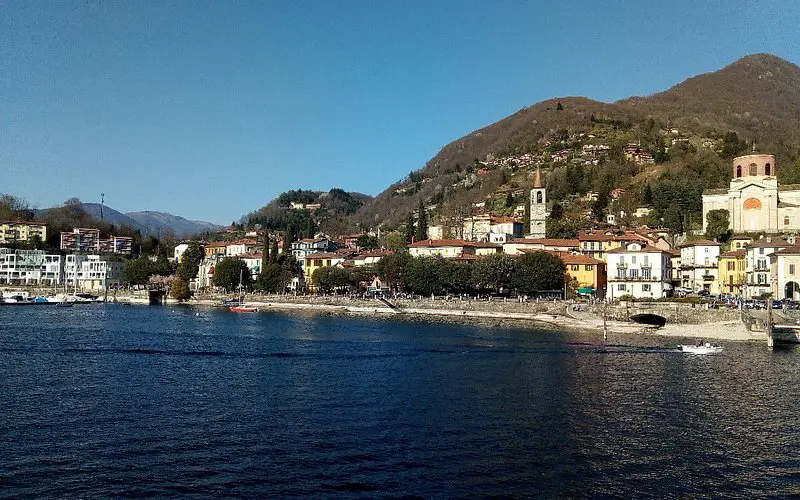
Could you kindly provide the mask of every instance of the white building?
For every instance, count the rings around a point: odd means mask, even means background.
[[[770,256],[770,266],[772,286],[772,297],[778,299],[800,300],[800,246],[795,245],[773,252]]]
[[[640,242],[632,242],[606,252],[608,290],[606,296],[612,300],[627,295],[637,298],[651,298],[655,299],[665,297],[672,288],[670,281],[670,253],[655,247],[646,245]]]
[[[743,294],[745,298],[757,298],[763,294],[772,292],[773,287],[772,278],[772,274],[770,266],[770,257],[773,253],[791,246],[791,244],[783,239],[768,237],[762,240],[759,240],[747,246],[745,257],[745,283],[743,287]]]
[[[101,291],[122,284],[122,273],[124,266],[123,262],[109,258],[102,257],[98,255],[67,255],[64,268],[64,275],[67,286],[75,287],[77,279],[77,289],[85,291]]]
[[[188,249],[189,245],[186,243],[182,243],[177,245],[174,249],[174,262],[176,263],[180,263],[180,259],[187,249]]]
[[[524,224],[510,217],[499,217],[491,220],[489,236],[488,241],[492,243],[502,244],[513,239],[522,237],[524,233]]]
[[[0,284],[19,285],[29,285],[56,286],[61,284],[63,279],[62,260],[61,255],[51,255],[39,250],[16,250],[5,248],[0,248]]]
[[[256,240],[248,239],[250,240],[241,240],[230,242],[226,244],[225,254],[226,256],[233,257],[255,252],[259,250],[261,246]]]
[[[800,190],[794,185],[779,187],[776,175],[775,156],[767,154],[751,154],[734,158],[732,165],[732,178],[729,188],[707,190],[703,192],[703,228],[707,227],[709,211],[720,209],[728,210],[730,227],[735,233],[748,232],[760,232],[775,233],[783,231],[800,229]]]
[[[707,240],[696,240],[680,245],[680,264],[679,279],[682,287],[690,289],[694,292],[705,291],[716,296],[719,292],[719,276],[718,261],[721,244]]]

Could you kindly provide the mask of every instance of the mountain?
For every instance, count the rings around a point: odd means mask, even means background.
[[[567,97],[550,99],[526,108],[448,144],[420,170],[390,186],[376,197],[362,206],[353,216],[354,221],[369,227],[377,222],[396,227],[418,206],[421,197],[426,204],[449,202],[452,207],[482,201],[503,186],[513,189],[530,186],[531,167],[520,169],[493,168],[492,158],[505,158],[529,154],[534,155],[543,170],[555,168],[554,154],[562,147],[573,154],[588,142],[584,139],[602,132],[611,148],[611,159],[622,164],[622,148],[626,142],[641,142],[643,133],[651,133],[653,148],[657,147],[665,129],[679,131],[680,137],[696,144],[711,144],[708,148],[719,155],[713,160],[724,166],[722,145],[727,133],[735,132],[738,141],[734,152],[741,152],[755,141],[759,150],[776,154],[779,164],[790,165],[800,150],[800,67],[773,55],[755,54],[743,58],[717,71],[695,76],[663,92],[643,97],[631,97],[612,103],[605,103],[582,97]],[[659,175],[673,167],[668,161],[663,167],[652,168],[651,175]]]
[[[222,230],[222,226],[202,221],[191,221],[179,216],[161,212],[149,211],[122,213],[107,206],[102,206],[103,220],[110,222],[118,226],[126,225],[138,230],[143,234],[157,235],[161,232],[168,231],[174,232],[177,237],[181,237],[208,231]],[[81,205],[84,210],[95,218],[100,219],[101,205],[96,203],[82,203]]]
[[[132,219],[145,228],[150,228],[150,234],[161,230],[168,229],[173,231],[180,237],[210,231],[217,231],[224,227],[208,222],[202,221],[188,220],[182,217],[163,212],[151,211],[142,211],[138,212],[129,212],[124,215]]]

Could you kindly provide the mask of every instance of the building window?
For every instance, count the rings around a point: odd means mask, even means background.
[[[592,265],[586,265],[585,267],[587,271],[593,271],[593,267],[595,266]]]
[[[727,264],[727,269],[728,271],[732,271],[734,270],[735,262],[733,261],[728,261]]]
[[[758,174],[757,170],[757,166],[755,163],[751,163],[748,168],[749,172],[748,173],[749,176],[757,176]]]
[[[618,284],[618,288],[616,288],[620,291],[625,291],[626,289],[626,284]]]
[[[766,163],[765,166],[765,175],[767,176],[771,175],[771,167],[770,163]]]
[[[795,266],[794,264],[790,264],[789,267],[789,273],[790,275],[794,275],[795,273]]]
[[[784,217],[784,225],[787,226],[790,224],[790,220],[789,217]]]
[[[650,292],[651,290],[651,285],[649,284],[643,284],[642,287],[642,291],[645,292]]]
[[[737,165],[736,170],[736,177],[738,178],[742,176],[742,167],[741,165]]]
[[[759,248],[759,255],[763,255],[764,253],[764,248]]]
[[[542,202],[542,193],[541,191],[537,191],[537,197],[536,195],[537,201],[537,203],[541,204]]]
[[[632,264],[636,264],[636,256],[634,255],[632,256],[631,257],[631,262]]]
[[[571,270],[574,271],[579,271],[579,265],[571,265]]]

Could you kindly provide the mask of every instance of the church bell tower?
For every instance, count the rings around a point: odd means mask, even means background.
[[[533,188],[530,193],[530,233],[529,237],[534,238],[546,238],[546,193],[541,181],[540,167],[537,167],[534,180]]]

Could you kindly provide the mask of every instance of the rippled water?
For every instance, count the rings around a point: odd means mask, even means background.
[[[752,496],[800,494],[799,350],[768,351],[764,345],[728,344],[720,356],[688,356],[669,349],[680,340],[649,337],[613,337],[607,346],[598,337],[545,331],[318,315],[257,314],[243,315],[199,309],[91,305],[71,308],[0,307],[0,496],[11,498],[220,496],[250,498],[322,497],[595,496]]]

